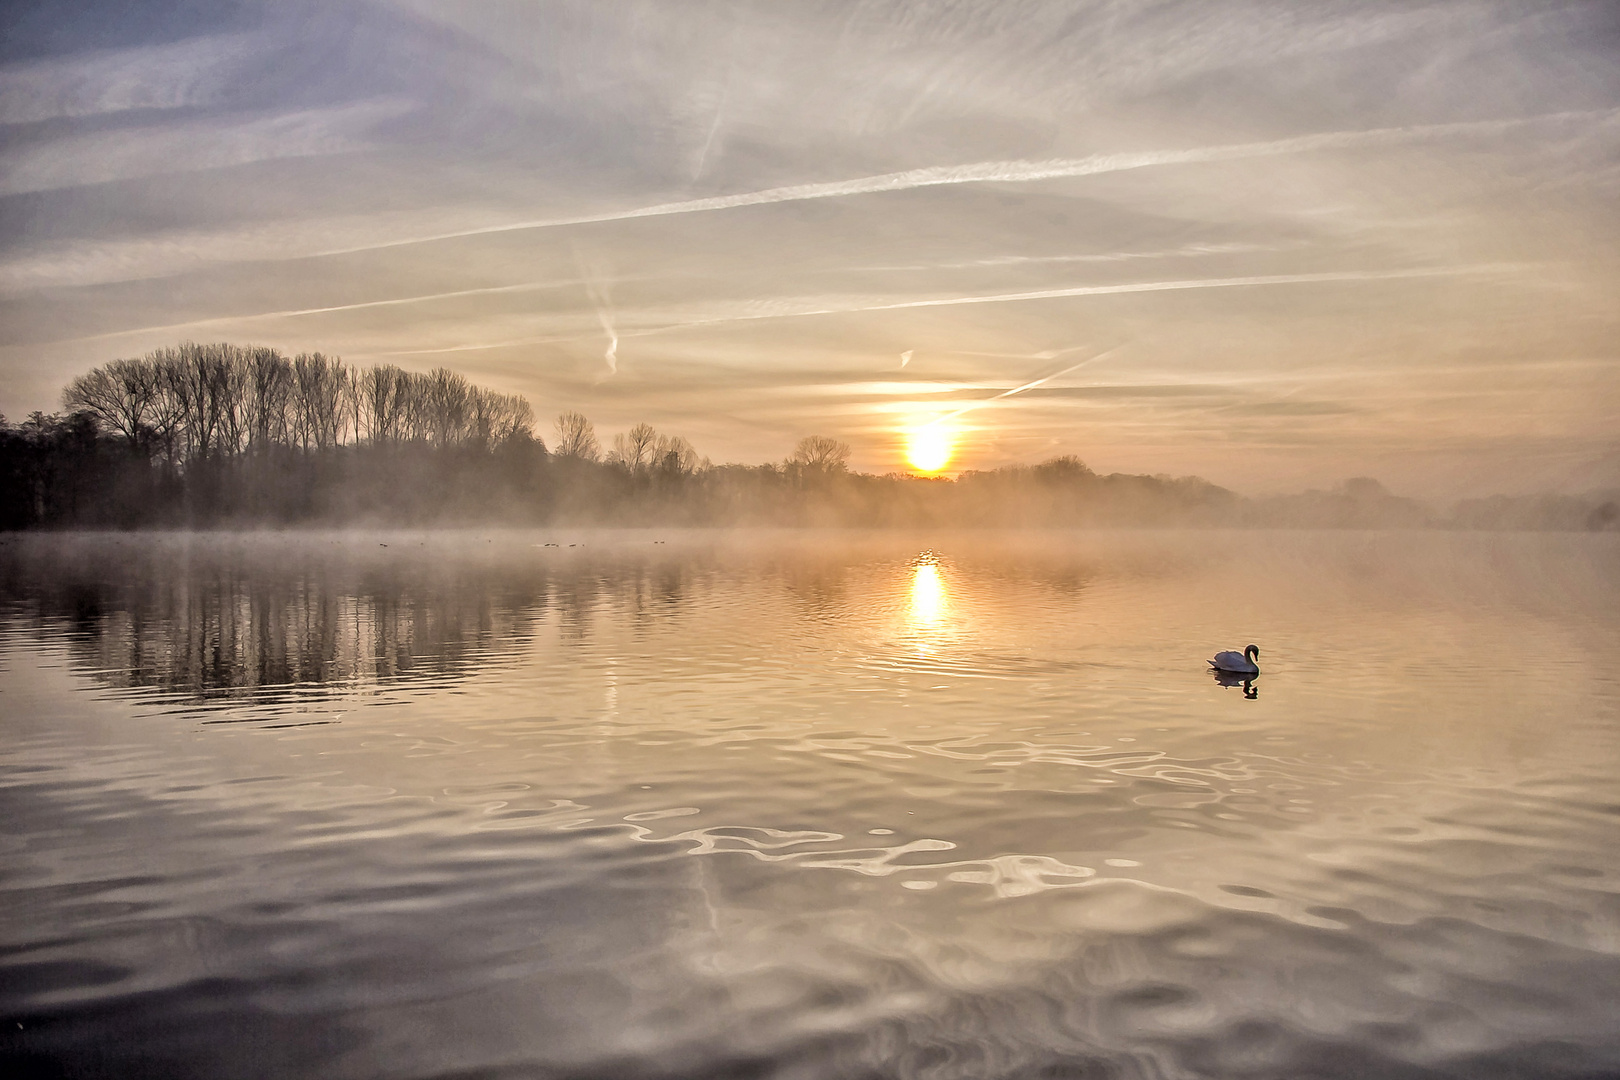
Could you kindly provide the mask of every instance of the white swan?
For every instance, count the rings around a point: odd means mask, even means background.
[[[1242,653],[1234,651],[1221,651],[1208,661],[1211,667],[1219,671],[1255,676],[1260,673],[1256,662],[1260,652],[1256,645],[1250,643]]]

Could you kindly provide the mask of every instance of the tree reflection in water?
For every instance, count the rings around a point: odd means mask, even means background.
[[[196,701],[234,699],[263,703],[416,680],[444,684],[513,660],[548,610],[555,614],[564,641],[589,637],[592,611],[607,599],[641,613],[680,605],[687,585],[680,569],[641,562],[615,565],[605,572],[581,573],[578,565],[534,558],[527,543],[495,546],[481,539],[323,538],[217,534],[209,536],[60,536],[12,546],[0,564],[0,604],[7,615],[33,622],[65,643],[76,663],[110,688],[153,688]]]

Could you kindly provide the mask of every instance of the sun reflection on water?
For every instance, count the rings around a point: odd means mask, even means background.
[[[938,563],[930,557],[920,559],[914,564],[909,615],[912,625],[919,629],[937,629],[943,624],[948,612],[948,596]]]

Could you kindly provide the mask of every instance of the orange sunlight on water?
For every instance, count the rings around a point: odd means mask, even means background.
[[[947,603],[945,588],[937,565],[932,563],[922,563],[915,566],[911,587],[910,619],[914,627],[925,629],[937,628],[944,619]]]

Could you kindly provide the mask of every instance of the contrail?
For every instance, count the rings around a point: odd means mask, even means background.
[[[591,279],[575,253],[582,277],[572,279],[516,283],[329,306],[232,314],[165,324],[110,331],[61,340],[68,342],[83,342],[182,330],[254,320],[282,319],[415,304],[467,297],[552,290],[591,284]],[[1092,255],[1031,257],[1011,256],[954,264],[920,264],[912,266],[856,267],[860,271],[946,269],[1034,262],[1110,262],[1128,259],[1194,254],[1219,254],[1231,251],[1276,250],[1274,246],[1226,244],[1143,253],[1128,252]],[[647,280],[648,274],[616,278],[619,282]],[[902,353],[902,369],[909,361],[912,350]],[[564,338],[548,338],[544,340],[568,340]]]
[[[609,337],[609,343],[605,351],[604,356],[609,368],[610,374],[616,374],[617,368],[617,360],[616,353],[619,343],[619,338],[604,308],[599,307],[597,313],[602,326]]]
[[[384,349],[355,354],[344,354],[351,359],[367,359],[383,356],[437,355],[462,352],[481,351],[499,348],[541,344],[572,343],[582,340],[587,335],[573,334],[534,336],[493,342],[415,349]]]
[[[939,417],[923,426],[932,427],[999,400],[1034,389],[1054,379],[1070,373],[1118,352],[1124,346],[1114,346],[1074,364],[983,400],[971,403]]]
[[[278,319],[397,306],[474,296],[552,290],[584,284],[582,278],[563,281],[531,282],[501,286],[484,287],[332,306],[219,316],[178,323],[113,331],[65,340],[76,342],[99,340],[150,333],[165,332],[219,324],[262,319]]]
[[[687,328],[723,324],[727,322],[920,307],[1002,302],[1071,296],[1237,286],[1459,275],[1517,269],[1509,264],[1490,264],[1474,267],[1329,273],[1122,284],[869,305],[754,314],[682,322],[626,333],[625,337],[639,337]],[[540,291],[585,285],[597,309],[598,318],[611,338],[609,365],[615,364],[619,336],[605,320],[595,284],[589,276],[574,279],[477,288],[333,306],[220,316],[178,323],[105,332],[62,340],[70,342],[86,342],[252,320],[287,318],[388,307],[473,296]],[[511,345],[572,340],[571,336],[547,336],[489,344],[403,351],[387,355],[467,351]],[[902,353],[902,368],[909,361]]]
[[[1340,282],[1393,280],[1483,274],[1522,269],[1521,264],[1482,264],[1474,266],[1361,271],[1347,271],[1129,283],[1113,285],[1082,286],[1024,292],[991,294],[778,311],[679,321],[640,330],[625,331],[624,337],[638,337],[752,321],[893,310],[1011,302],[1072,297],[1165,291]],[[572,338],[550,336],[510,340],[486,345],[471,345],[412,351],[422,353],[456,352],[567,340],[579,340],[578,335]]]
[[[1321,133],[1275,140],[1181,149],[1102,154],[1070,159],[996,161],[950,166],[935,166],[838,181],[785,186],[738,194],[672,202],[587,215],[531,220],[378,242],[317,252],[312,257],[330,256],[483,235],[731,209],[741,207],[982,182],[1013,183],[1104,174],[1155,166],[1217,162],[1356,146],[1395,144],[1437,135],[1493,132],[1542,121],[1612,114],[1615,109],[1542,115],[1523,119],[1476,121]]]
[[[1174,249],[1083,254],[1034,256],[1018,255],[1005,255],[952,263],[947,262],[854,266],[845,269],[861,272],[880,272],[991,268],[1037,264],[1099,263],[1266,252],[1277,252],[1304,246],[1302,241],[1288,244],[1255,244],[1251,243],[1193,244]]]
[[[718,132],[721,126],[731,86],[729,76],[720,100],[716,107],[714,115],[705,140],[701,149],[697,165],[692,178],[694,182],[701,177],[709,154]]]
[[[1337,282],[1390,280],[1488,273],[1519,268],[1513,264],[1484,264],[1470,267],[1417,268],[1397,270],[1341,271],[1277,275],[1263,275],[1213,279],[1195,279],[1068,287],[1055,289],[876,303],[864,303],[841,307],[809,308],[796,311],[774,311],[676,323],[635,332],[634,337],[682,329],[756,320],[978,304],[1014,302],[1057,298],[1164,291]]]
[[[610,286],[598,268],[594,266],[587,268],[576,245],[574,252],[576,264],[579,268],[586,290],[594,306],[598,320],[609,340],[604,356],[610,375],[617,375],[617,359],[616,352],[619,345],[619,337],[613,324],[611,310]]]

